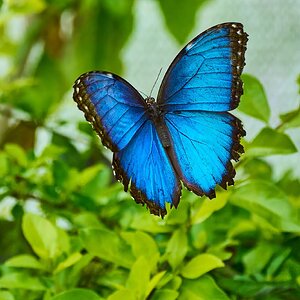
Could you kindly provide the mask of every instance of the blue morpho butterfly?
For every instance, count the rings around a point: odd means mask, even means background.
[[[240,76],[244,66],[244,54],[246,49],[247,35],[243,30],[243,25],[239,23],[224,23],[210,28],[196,37],[181,50],[169,67],[164,77],[156,100],[151,97],[143,98],[139,92],[125,80],[114,74],[107,72],[92,71],[81,75],[74,84],[74,99],[100,137],[104,146],[114,151],[112,164],[116,178],[123,183],[125,192],[129,189],[131,194],[137,203],[146,204],[152,213],[163,217],[166,213],[165,202],[177,207],[181,196],[181,182],[191,191],[200,196],[205,195],[211,198],[215,198],[215,188],[217,184],[225,189],[234,182],[235,171],[231,163],[232,158],[237,161],[244,148],[240,144],[240,138],[245,135],[241,121],[227,112],[236,108],[243,92]]]

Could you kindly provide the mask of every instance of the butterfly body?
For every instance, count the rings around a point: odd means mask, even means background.
[[[177,207],[180,199],[182,184],[197,195],[206,195],[210,198],[215,197],[215,186],[219,185],[226,189],[227,185],[232,185],[235,173],[231,160],[237,160],[244,149],[240,144],[240,138],[245,135],[241,121],[228,112],[237,107],[242,91],[242,82],[240,77],[244,64],[244,55],[246,48],[247,36],[241,23],[224,23],[210,28],[198,36],[181,50],[170,66],[165,75],[159,90],[157,100],[151,97],[144,99],[133,86],[119,76],[106,72],[93,71],[80,76],[74,85],[74,99],[101,138],[103,144],[114,152],[112,165],[117,179],[123,183],[125,191],[129,190],[136,202],[148,205],[151,213],[162,216],[166,215],[165,202]]]
[[[155,127],[161,142],[164,148],[167,148],[171,146],[171,142],[167,127],[164,121],[164,114],[163,112],[153,97],[146,97],[145,101],[147,105],[147,110],[149,117],[152,121]]]

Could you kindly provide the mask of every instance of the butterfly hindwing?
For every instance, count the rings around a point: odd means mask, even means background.
[[[238,23],[225,23],[213,27],[202,33],[194,39],[179,53],[170,66],[164,78],[158,94],[158,103],[168,111],[181,110],[223,111],[227,111],[237,107],[242,91],[242,83],[239,77],[244,66],[244,54],[246,49],[247,35],[243,30],[242,24]]]
[[[240,122],[237,118],[227,112],[219,113],[211,112],[192,111],[179,114],[169,112],[166,116],[166,123],[173,140],[173,148],[179,169],[180,177],[186,187],[200,196],[204,194],[212,198],[215,196],[215,186],[218,184],[224,188],[228,185],[233,184],[233,179],[235,172],[230,161],[232,159],[238,160],[239,154],[243,152],[243,148],[239,142],[240,138],[245,134]]]
[[[77,80],[74,85],[74,92],[73,99],[77,102],[78,106],[85,114],[86,119],[91,123],[101,139],[103,144],[113,151],[118,151],[126,146],[143,123],[146,121],[147,117],[145,111],[145,104],[143,99],[137,91],[127,82],[118,76],[110,73],[96,71],[83,74]]]
[[[129,182],[131,178],[130,192],[137,203],[147,204],[151,213],[163,216],[166,214],[165,203],[169,203],[177,207],[181,193],[181,184],[173,169],[165,150],[160,141],[156,130],[151,120],[147,120],[143,125],[127,146],[119,152],[114,154],[113,163],[113,167],[116,174],[116,178],[124,184],[125,190],[128,189]]]

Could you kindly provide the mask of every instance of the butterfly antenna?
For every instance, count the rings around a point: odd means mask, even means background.
[[[139,90],[138,89],[139,93],[143,94],[147,99],[148,95],[143,92]]]
[[[155,86],[159,78],[162,71],[162,68],[161,68],[157,77],[152,88],[150,92],[150,94],[149,98],[151,98],[152,93]]]

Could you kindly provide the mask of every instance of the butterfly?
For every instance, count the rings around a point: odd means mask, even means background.
[[[122,78],[109,72],[94,71],[83,74],[75,81],[73,98],[101,139],[102,143],[113,152],[112,166],[116,179],[123,183],[125,191],[129,191],[137,203],[146,204],[151,213],[163,217],[166,213],[166,203],[177,208],[181,195],[182,183],[189,190],[200,196],[215,197],[215,189],[218,184],[225,189],[234,183],[235,171],[230,160],[237,160],[244,151],[239,139],[245,135],[241,121],[228,112],[238,106],[243,91],[241,75],[245,62],[244,56],[248,39],[242,24],[233,22],[220,24],[210,28],[197,36],[182,49],[170,65],[163,79],[156,99],[149,97],[144,98],[132,85]]]

